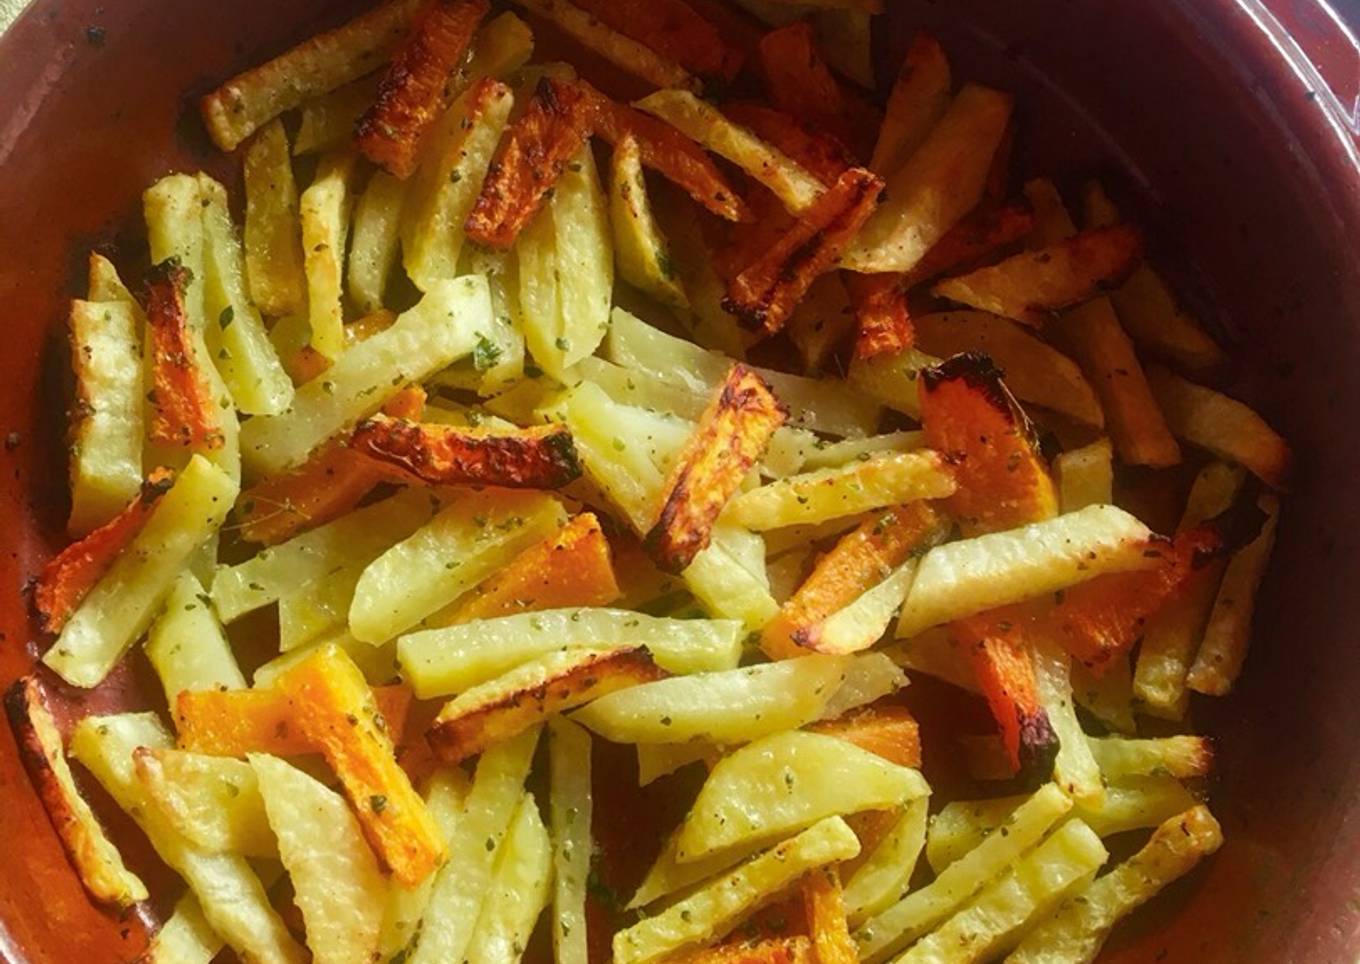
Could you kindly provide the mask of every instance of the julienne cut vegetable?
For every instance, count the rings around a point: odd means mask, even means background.
[[[747,962],[1094,961],[1113,926],[1222,845],[1203,794],[1214,746],[1187,726],[1191,700],[1227,694],[1241,669],[1288,479],[1289,446],[1247,405],[1208,385],[1227,356],[1165,285],[1141,238],[1098,183],[1058,187],[1010,157],[1024,112],[1010,94],[955,76],[941,44],[920,33],[883,99],[866,90],[877,1],[683,0],[392,0],[231,79],[201,101],[208,134],[242,162],[241,190],[197,172],[170,173],[145,191],[150,270],[119,278],[142,254],[91,255],[88,291],[72,303],[71,542],[36,575],[42,663],[5,701],[28,773],[90,898],[117,914],[146,899],[174,909],[147,947],[149,964],[207,964],[224,946],[247,962]],[[127,814],[183,888],[152,895],[107,815],[81,795],[89,777]],[[85,716],[67,698],[144,659],[162,685],[124,713]],[[961,712],[918,726],[909,681],[936,676]],[[968,773],[931,772],[937,757]]]

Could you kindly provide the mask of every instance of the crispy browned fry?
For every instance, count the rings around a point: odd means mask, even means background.
[[[646,547],[662,570],[681,573],[708,544],[713,524],[732,495],[738,490],[750,469],[762,458],[772,435],[787,420],[788,412],[763,379],[744,365],[736,364],[704,412],[671,473],[657,521],[645,538]]]
[[[957,224],[938,241],[912,271],[906,274],[904,283],[908,288],[923,283],[947,272],[966,268],[1023,239],[1033,230],[1036,220],[1032,206],[1026,199],[1021,198],[998,206],[985,206],[975,211]]]
[[[937,283],[932,291],[937,295],[1041,328],[1055,311],[1085,302],[1120,282],[1137,264],[1141,248],[1138,232],[1126,225],[1084,231],[1038,250],[1018,254],[995,265]]]
[[[1039,700],[1035,673],[1029,650],[1011,625],[974,617],[954,622],[950,629],[957,642],[969,655],[977,682],[993,714],[1013,769],[1028,782],[1039,782],[1049,777],[1059,744],[1046,712]]]
[[[966,352],[922,372],[920,391],[922,422],[928,444],[952,462],[960,486],[946,504],[966,535],[977,535],[1053,518],[1058,510],[1056,489],[1037,446],[1030,423],[1002,381],[1001,374],[986,356]]]
[[[143,482],[140,493],[114,518],[67,547],[43,566],[34,590],[34,604],[41,618],[44,631],[55,634],[59,632],[86,594],[90,591],[117,556],[137,535],[162,495],[169,489],[173,481],[173,471],[158,467]]]
[[[735,943],[685,952],[665,958],[663,964],[819,964],[810,939],[804,936],[781,938],[768,938],[755,943],[740,939]]]
[[[391,731],[359,669],[340,648],[326,645],[281,676],[275,685],[286,696],[293,714],[292,722],[300,728],[305,739],[320,751],[338,777],[372,848],[399,883],[411,888],[429,876],[445,857],[445,845],[441,831],[396,760]]]
[[[507,682],[502,689],[496,680],[470,691],[445,705],[426,735],[432,749],[444,762],[457,763],[513,737],[550,716],[578,706],[617,690],[666,677],[665,671],[658,668],[644,647],[624,646],[601,650],[584,650],[566,656],[530,678],[513,670],[501,679]]]
[[[546,489],[559,488],[582,475],[570,431],[560,423],[521,429],[466,429],[445,425],[411,422],[378,415],[357,424],[350,442],[352,450],[374,461],[397,469],[408,477],[430,484],[467,484]]]
[[[894,705],[876,706],[872,705],[854,710],[840,717],[815,723],[808,729],[837,737],[902,766],[917,768],[921,766],[921,746],[918,723],[906,707]]]
[[[110,840],[74,782],[64,751],[62,738],[42,687],[34,676],[18,679],[5,695],[5,706],[22,763],[70,862],[88,893],[98,902],[121,908],[145,899],[148,894],[143,882],[127,869],[116,847]]]
[[[546,77],[541,80],[524,114],[506,132],[465,225],[466,235],[476,243],[506,251],[537,212],[544,197],[592,131],[596,109],[580,86]]]
[[[853,168],[843,174],[777,243],[733,280],[723,301],[724,308],[737,316],[747,326],[771,334],[780,330],[793,310],[817,276],[830,269],[877,206],[884,182],[865,168]]]
[[[741,69],[745,57],[741,49],[729,43],[713,24],[683,0],[574,0],[578,5],[612,28],[667,57],[706,82],[730,82]]]
[[[147,337],[150,341],[154,410],[149,429],[151,439],[162,444],[211,449],[220,448],[225,442],[209,383],[200,367],[185,306],[185,293],[190,280],[189,271],[175,261],[167,261],[153,267],[147,275],[146,300]]]
[[[850,119],[840,85],[818,51],[811,21],[800,20],[767,33],[758,44],[759,65],[766,93],[780,110],[829,133],[846,145],[851,141]]]
[[[697,202],[716,215],[730,221],[748,221],[751,216],[744,201],[701,147],[670,124],[604,96],[582,80],[576,83],[590,100],[594,110],[594,132],[611,144],[616,144],[626,136],[632,136],[638,144],[642,164],[660,174],[684,190]]]
[[[790,658],[806,654],[808,648],[814,648],[822,625],[827,618],[850,603],[908,559],[910,555],[931,543],[941,532],[944,519],[928,502],[918,501],[877,512],[840,539],[834,548],[820,559],[812,573],[774,619],[765,626],[761,639],[762,650],[772,659]]]
[[[808,929],[812,939],[818,964],[858,964],[859,958],[858,948],[850,934],[838,869],[834,866],[825,866],[809,872],[803,880],[802,891]]]
[[[469,594],[466,600],[458,603],[446,619],[435,617],[428,621],[430,625],[448,625],[530,611],[580,606],[607,606],[619,599],[621,592],[616,580],[609,544],[594,514],[586,512],[574,517],[554,536],[524,551],[499,572]]]
[[[853,159],[841,141],[817,128],[801,122],[793,116],[765,105],[748,101],[725,103],[723,110],[729,119],[748,128],[759,138],[770,144],[795,161],[824,184],[830,186],[853,164]]]
[[[360,119],[356,127],[356,143],[360,152],[398,178],[406,178],[413,174],[422,137],[448,104],[448,79],[465,55],[476,29],[489,10],[489,0],[434,0],[427,4],[406,40],[393,56],[378,90],[376,101]]]
[[[349,438],[330,441],[300,467],[284,474],[265,478],[244,492],[239,501],[239,524],[242,537],[247,541],[264,545],[274,545],[300,532],[332,520],[351,510],[380,483],[386,480],[404,480],[404,476],[389,466],[361,456],[350,447]],[[418,420],[424,411],[425,391],[418,386],[408,386],[386,403],[382,411],[394,418]]]
[[[865,360],[881,354],[893,354],[913,348],[915,342],[915,329],[909,313],[903,275],[899,273],[865,274],[846,272],[844,277],[854,307],[857,327],[854,354],[855,360]]]

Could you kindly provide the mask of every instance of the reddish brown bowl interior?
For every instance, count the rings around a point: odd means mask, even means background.
[[[1268,5],[1310,48],[1313,62],[1353,105],[1360,74],[1355,49],[1312,1],[1087,0],[890,0],[881,47],[888,65],[916,24],[935,28],[959,66],[955,74],[1009,86],[1021,96],[1021,168],[1074,183],[1092,173],[1108,174],[1149,225],[1161,261],[1236,349],[1237,363],[1224,382],[1258,404],[1293,443],[1299,463],[1270,579],[1262,597],[1254,653],[1235,696],[1193,706],[1196,720],[1219,739],[1221,765],[1212,797],[1229,839],[1220,855],[1115,938],[1108,957],[1128,961],[1353,961],[1360,950],[1360,736],[1355,707],[1360,678],[1353,628],[1360,623],[1358,508],[1360,383],[1360,186],[1355,137],[1327,113],[1332,99],[1309,64],[1291,66]],[[153,178],[175,169],[205,166],[231,181],[236,164],[209,149],[190,104],[215,81],[345,13],[325,0],[177,4],[156,0],[40,0],[0,42],[0,313],[5,319],[4,377],[0,382],[0,545],[0,684],[30,670],[37,639],[21,587],[61,542],[66,499],[61,434],[65,368],[62,328],[67,299],[83,294],[83,261],[90,246],[119,246],[122,261],[140,256],[139,194]],[[0,738],[1,921],[5,957],[28,962],[126,961],[145,941],[141,923],[102,916],[86,902],[29,787],[7,731]],[[134,666],[85,701],[110,706],[151,682]]]

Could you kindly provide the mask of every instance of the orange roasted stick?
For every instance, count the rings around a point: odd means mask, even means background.
[[[921,745],[918,723],[906,707],[894,705],[875,706],[871,705],[853,710],[839,717],[812,724],[808,729],[845,740],[901,766],[917,768],[921,766]]]
[[[812,26],[809,20],[800,20],[767,33],[758,44],[759,65],[766,92],[776,107],[811,126],[829,133],[845,145],[851,142],[851,129],[847,106],[838,81],[818,52]]]
[[[576,4],[610,27],[670,59],[709,84],[717,82],[720,86],[732,80],[741,69],[745,56],[740,48],[730,43],[712,23],[683,0],[575,0]]]
[[[850,933],[838,869],[834,866],[824,866],[811,871],[803,878],[802,891],[808,928],[819,964],[859,964],[858,948]]]
[[[476,30],[490,8],[489,0],[430,0],[402,45],[395,53],[380,84],[376,101],[356,125],[356,143],[360,152],[398,178],[406,179],[414,172],[422,137],[448,104],[450,75],[460,65]]]
[[[853,159],[841,141],[821,130],[801,122],[793,116],[763,104],[746,101],[724,104],[723,110],[728,119],[745,127],[796,162],[827,186],[833,185],[842,174],[853,165]]]
[[[928,445],[942,453],[953,465],[959,488],[945,503],[966,536],[1007,529],[1053,517],[1058,509],[1056,490],[1036,443],[1029,421],[1004,384],[1000,372],[986,356],[966,352],[922,371],[919,384],[922,423]]]
[[[1021,634],[1012,626],[986,619],[968,618],[950,624],[956,642],[969,656],[977,682],[996,721],[1013,769],[1030,781],[1047,779],[1058,749],[1058,741],[1045,710],[1039,701],[1036,678],[1030,652]]]
[[[632,136],[638,145],[642,164],[658,173],[682,189],[707,210],[728,221],[749,221],[751,214],[744,201],[725,176],[697,143],[666,122],[608,98],[584,81],[577,81],[577,86],[591,103],[594,116],[594,133],[614,146],[626,136]]]
[[[578,606],[597,607],[606,606],[618,600],[621,595],[612,564],[610,546],[595,515],[585,512],[573,518],[550,538],[525,550],[496,574],[474,590],[445,617],[433,617],[429,625],[450,625],[522,612]]]
[[[948,272],[965,268],[980,261],[1029,235],[1036,223],[1035,211],[1027,200],[1021,198],[996,207],[987,206],[977,209],[958,223],[932,246],[918,265],[903,277],[903,287],[910,288]]]
[[[254,752],[288,755],[315,753],[319,749],[296,722],[296,710],[283,692],[275,687],[254,689],[185,691],[180,693],[173,711],[180,745],[185,749],[218,755],[241,756]],[[412,699],[411,690],[405,684],[373,687],[373,698],[382,716],[385,730],[397,737],[404,730]]]
[[[354,429],[350,442],[351,450],[405,478],[438,485],[493,485],[502,487],[547,489],[560,488],[582,475],[570,431],[561,423],[520,429],[464,429],[446,425],[412,422],[380,415],[361,421]]]
[[[569,162],[592,132],[595,111],[593,103],[580,86],[546,77],[541,80],[523,115],[506,131],[464,228],[468,237],[476,243],[500,250],[507,250],[537,212],[547,191],[554,185]]]
[[[942,533],[944,520],[940,513],[927,502],[918,501],[880,511],[841,538],[832,550],[819,560],[811,574],[762,631],[761,648],[772,659],[797,657],[816,647],[821,627],[827,618],[853,601],[917,552],[928,546]]]
[[[266,478],[244,492],[239,502],[239,523],[242,539],[264,545],[276,544],[302,531],[335,519],[354,508],[377,485],[398,476],[394,470],[359,454],[351,448],[347,437],[329,442],[299,468],[284,474]],[[418,386],[408,386],[384,405],[384,412],[394,418],[419,419],[424,411],[425,391]]]
[[[865,168],[852,168],[844,173],[772,247],[731,281],[722,305],[746,325],[767,334],[779,332],[816,277],[831,268],[877,206],[884,182]]]
[[[912,348],[915,343],[915,332],[909,312],[903,275],[898,273],[864,274],[845,272],[843,276],[855,311],[857,328],[853,358],[860,361],[884,354],[895,354]]]
[[[669,478],[658,519],[644,541],[661,570],[681,573],[709,543],[712,528],[724,506],[740,487],[752,467],[762,458],[772,435],[788,418],[788,411],[761,377],[742,364],[735,364],[701,417],[697,426],[684,447]]]
[[[174,472],[165,468],[156,468],[145,480],[138,495],[113,518],[63,550],[44,565],[34,589],[34,604],[41,618],[44,631],[55,634],[60,631],[86,594],[91,590],[118,555],[136,536],[146,522],[158,501],[173,484]]]
[[[224,443],[222,429],[210,386],[197,355],[190,323],[186,313],[185,294],[191,279],[190,272],[174,258],[152,267],[146,277],[146,335],[150,345],[153,412],[148,434],[153,441],[168,445],[213,449],[220,448]]]

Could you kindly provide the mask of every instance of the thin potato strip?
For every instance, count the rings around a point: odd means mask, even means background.
[[[355,126],[356,146],[364,156],[401,180],[409,177],[414,171],[423,137],[446,105],[449,76],[460,63],[478,27],[490,9],[489,0],[438,0],[425,4],[410,33],[392,57],[377,92],[376,100]]]
[[[373,174],[355,206],[350,250],[346,266],[346,291],[359,310],[367,314],[381,309],[392,271],[396,263],[400,242],[400,222],[407,191],[406,184],[383,171]]]
[[[223,429],[209,379],[203,369],[204,362],[195,343],[186,302],[191,276],[189,270],[175,262],[163,262],[148,273],[146,296],[147,337],[151,362],[151,392],[154,397],[153,414],[147,431],[151,440],[166,445],[202,450],[220,449],[224,443]]]
[[[200,107],[206,127],[219,148],[229,152],[270,120],[310,99],[345,85],[380,66],[403,39],[422,4],[419,0],[394,0],[333,30],[313,37],[270,61],[233,78],[203,98]]]
[[[233,758],[162,748],[142,747],[133,754],[137,776],[155,806],[169,823],[196,846],[210,853],[236,853],[251,857],[277,858],[279,848],[266,816],[265,807],[256,777],[249,764]]]
[[[151,938],[144,953],[136,959],[136,964],[210,964],[223,948],[223,941],[207,922],[197,898],[190,892],[185,893],[176,903],[173,911]]]
[[[550,900],[553,878],[552,845],[533,794],[525,792],[508,829],[502,846],[498,849],[492,877],[483,907],[470,941],[466,959],[469,964],[498,964],[519,959],[528,943],[540,915]]]
[[[1031,648],[1031,659],[1034,665],[1038,696],[1058,740],[1058,751],[1053,763],[1052,779],[1082,806],[1096,807],[1104,800],[1104,777],[1091,750],[1076,713],[1071,672],[1072,659],[1052,639],[1043,639]]]
[[[376,70],[358,79],[307,101],[300,106],[298,129],[293,145],[293,153],[299,156],[332,150],[352,142],[356,124],[376,100],[378,87],[384,76],[383,70]]]
[[[592,103],[579,87],[545,76],[540,82],[524,114],[509,127],[464,226],[467,236],[477,243],[500,250],[508,249],[539,209],[546,194],[591,133]]]
[[[885,176],[893,174],[920,147],[949,106],[952,83],[949,61],[938,41],[928,33],[920,32],[912,38],[888,99],[884,116],[868,167]]]
[[[802,883],[802,894],[809,932],[812,938],[819,964],[858,964],[858,952],[847,925],[845,901],[838,871],[835,867],[822,867],[809,872]]]
[[[5,707],[23,765],[69,861],[87,892],[97,902],[117,908],[125,908],[148,898],[148,891],[138,876],[127,869],[118,850],[81,794],[73,778],[56,721],[51,712],[42,686],[34,676],[18,679],[5,695]]]
[[[399,477],[432,485],[490,485],[509,488],[559,489],[580,476],[581,470],[569,430],[561,424],[523,429],[462,429],[452,426],[407,421],[378,415],[358,423],[351,437],[351,450],[395,471]]]
[[[180,574],[166,599],[163,611],[150,628],[145,645],[146,654],[160,680],[169,708],[176,707],[180,693],[189,690],[245,688],[246,682],[211,603],[198,579],[189,570]]]
[[[1090,749],[1103,775],[1109,780],[1114,781],[1141,776],[1153,776],[1164,773],[1180,779],[1191,779],[1206,776],[1212,770],[1214,755],[1213,742],[1207,737],[1182,735],[1152,739],[1128,739],[1116,736],[1087,739]]]
[[[629,284],[667,304],[686,311],[689,303],[677,274],[667,242],[654,218],[642,169],[641,152],[636,137],[626,133],[616,144],[613,152],[609,187],[610,215],[618,272]]]
[[[554,888],[551,926],[555,960],[559,964],[588,964],[587,925],[587,894],[593,847],[592,745],[589,733],[569,721],[558,719],[548,723],[549,759],[549,815],[553,849]]]
[[[326,155],[320,161],[313,181],[302,194],[299,205],[305,273],[307,285],[307,318],[310,331],[308,346],[333,363],[346,348],[343,306],[343,269],[353,203],[353,186],[356,158],[352,152],[345,150]]]
[[[1071,512],[1093,504],[1107,504],[1113,501],[1113,448],[1109,438],[1102,438],[1088,445],[1063,452],[1054,461],[1053,466],[1059,490],[1061,512]]]
[[[847,918],[852,925],[857,926],[890,906],[907,890],[925,844],[929,798],[924,797],[907,804],[902,808],[892,826],[858,867],[848,875],[844,890]]]
[[[737,363],[700,418],[694,433],[685,444],[668,479],[658,519],[644,540],[647,547],[663,571],[682,572],[709,543],[713,525],[730,498],[736,493],[752,467],[762,459],[772,435],[787,419],[787,410],[759,375]]]
[[[846,281],[849,275],[839,272],[828,272],[814,281],[803,301],[794,309],[786,329],[803,363],[803,374],[814,377],[833,370],[838,362],[836,355],[842,345],[851,338],[855,327],[854,311],[851,307]],[[784,438],[798,438],[796,433],[786,433]]]
[[[744,53],[729,43],[717,27],[683,0],[577,0],[578,5],[608,26],[674,62],[704,82],[729,83],[743,66]]]
[[[853,168],[845,173],[804,211],[795,226],[785,234],[764,254],[732,280],[724,306],[747,326],[768,335],[779,331],[818,275],[830,269],[877,207],[884,182],[864,168]]]
[[[434,752],[447,763],[457,763],[509,739],[552,716],[617,691],[661,678],[666,673],[655,666],[649,654],[639,647],[627,646],[608,649],[570,649],[524,664],[498,678],[465,691],[443,707],[426,736]]]

